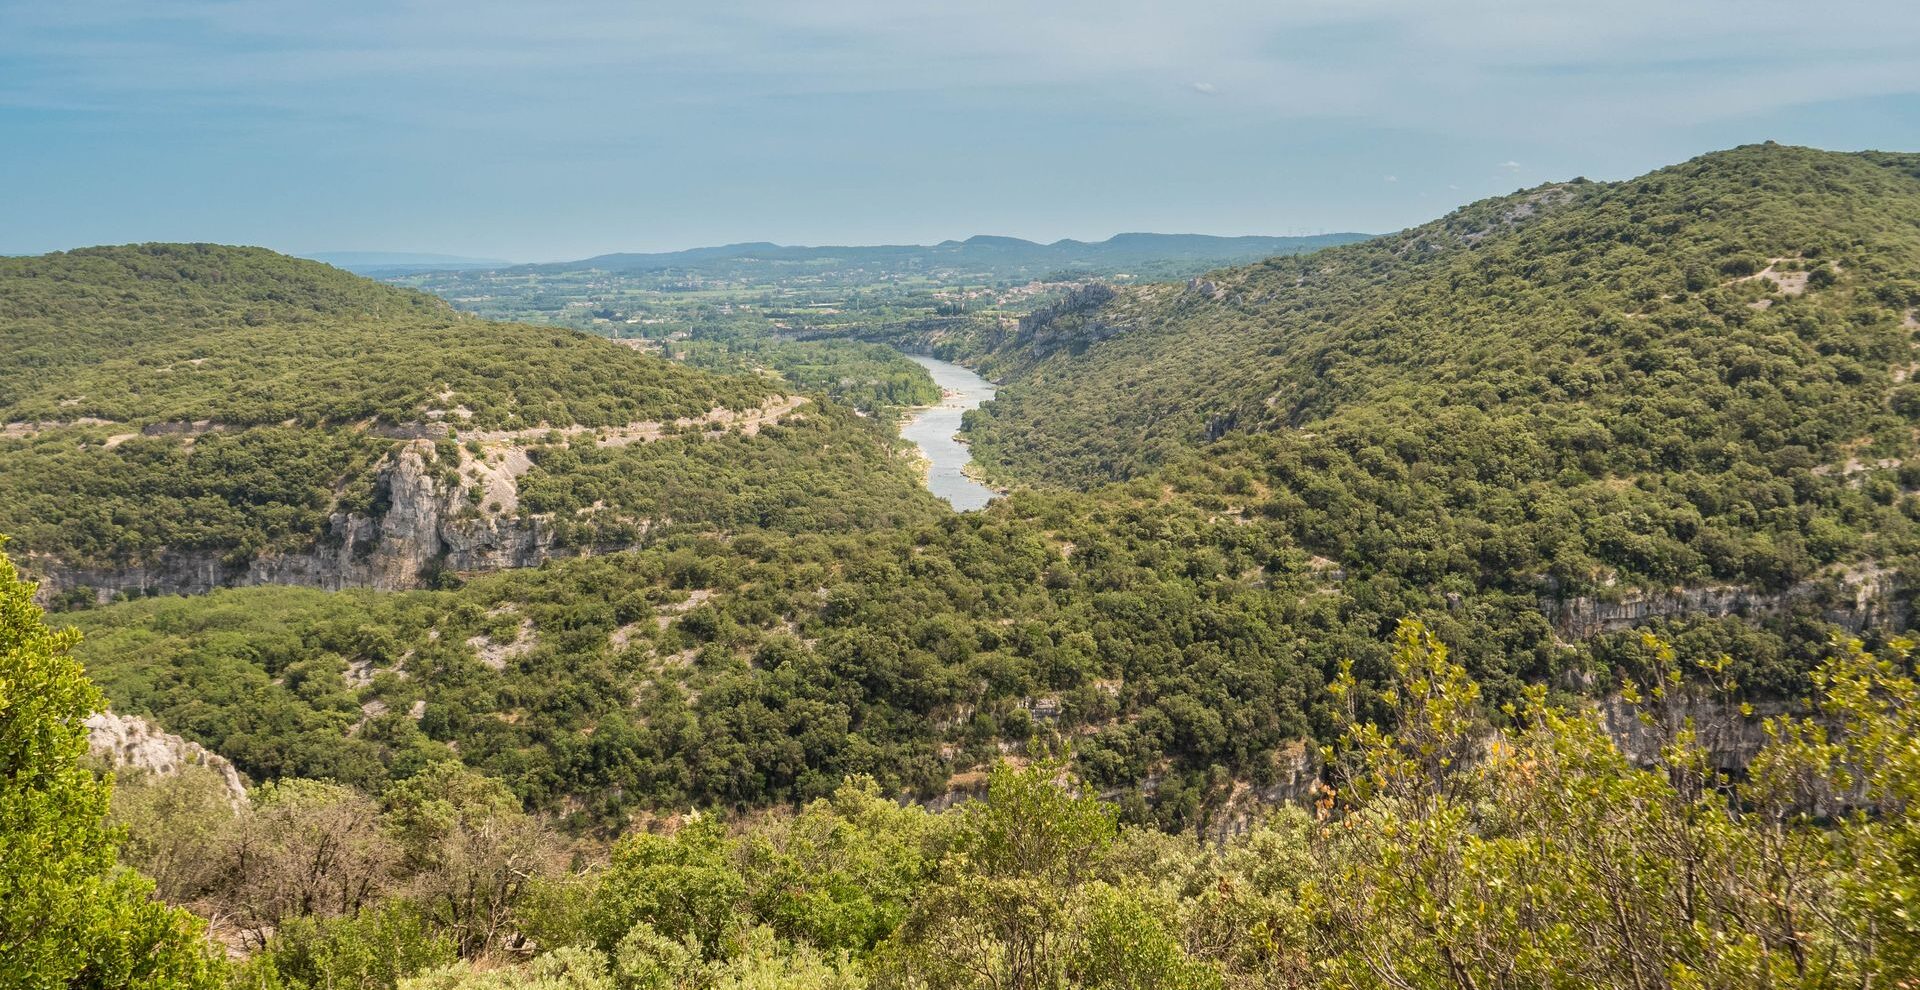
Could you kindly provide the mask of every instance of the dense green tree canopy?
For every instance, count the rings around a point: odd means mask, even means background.
[[[118,866],[114,834],[105,821],[110,785],[81,763],[88,747],[84,718],[103,707],[101,697],[70,653],[77,638],[71,631],[50,630],[10,560],[0,553],[0,987],[22,990],[59,986],[74,988],[168,988],[218,985],[210,951],[201,939],[203,925],[186,913],[151,900],[152,882]]]

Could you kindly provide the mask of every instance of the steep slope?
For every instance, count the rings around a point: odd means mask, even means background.
[[[1365,243],[1211,274],[1186,285],[1096,294],[1031,319],[1004,339],[986,367],[1012,380],[972,421],[976,457],[1004,479],[1085,485],[1130,476],[1207,451],[1207,470],[1241,471],[1249,508],[1291,518],[1309,548],[1350,566],[1400,565],[1425,578],[1460,570],[1510,582],[1548,574],[1562,586],[1726,580],[1781,588],[1827,565],[1903,553],[1915,453],[1914,308],[1920,304],[1920,185],[1914,156],[1838,154],[1768,145],[1716,153],[1624,183],[1560,183],[1473,205],[1428,225]]]
[[[1744,701],[1800,696],[1836,632],[1881,639],[1907,622],[1920,467],[1897,462],[1912,443],[1911,348],[1912,166],[1904,159],[1759,148],[1726,153],[1619,187],[1577,182],[1474,206],[1419,231],[1306,259],[1268,263],[1157,292],[1085,291],[996,342],[1016,397],[979,429],[981,450],[1034,478],[1131,477],[1078,490],[1037,485],[972,514],[842,532],[669,533],[647,549],[480,577],[460,588],[388,595],[254,588],[72,614],[89,635],[84,657],[117,707],[217,750],[254,776],[321,775],[376,788],[448,753],[509,780],[531,801],[597,822],[691,804],[755,805],[827,793],[844,774],[872,774],[892,792],[945,800],[1002,760],[1069,751],[1087,781],[1126,796],[1130,814],[1188,827],[1260,799],[1301,795],[1342,706],[1383,712],[1390,630],[1408,614],[1429,623],[1499,705],[1533,686],[1592,695],[1657,666],[1636,630],[1651,625],[1673,642],[1684,669],[1734,678]],[[620,476],[580,443],[547,461],[579,487]],[[1350,663],[1361,689],[1338,703],[1324,689]]]
[[[1757,388],[1799,406],[1822,424],[1867,421],[1873,414],[1868,385],[1884,394],[1906,363],[1907,316],[1920,278],[1917,157],[1848,155],[1774,146],[1754,146],[1706,156],[1626,183],[1559,183],[1472,205],[1426,226],[1359,244],[1202,276],[1184,288],[1145,286],[1099,304],[1039,314],[1011,339],[995,366],[1024,376],[977,432],[1010,476],[1075,482],[1137,473],[1172,450],[1243,432],[1308,427],[1360,405],[1465,403],[1504,408],[1557,406],[1612,413],[1624,397],[1683,381],[1730,394],[1712,426],[1753,427]],[[1015,432],[1041,439],[1030,447],[998,440]],[[1144,434],[1145,451],[1128,456]]]
[[[763,376],[713,376],[569,330],[484,322],[459,315],[436,299],[256,249],[146,244],[0,262],[0,526],[53,593],[83,585],[101,591],[201,590],[233,583],[291,582],[323,586],[411,587],[431,572],[526,565],[557,553],[629,545],[668,520],[719,525],[841,525],[913,518],[930,510],[880,427],[782,390]]]

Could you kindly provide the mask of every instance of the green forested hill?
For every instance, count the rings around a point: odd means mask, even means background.
[[[1904,637],[1920,507],[1913,383],[1920,191],[1914,159],[1743,148],[1621,184],[1565,183],[1470,206],[1432,225],[1365,244],[1142,290],[1079,289],[1022,324],[944,343],[1010,381],[975,424],[979,456],[1025,486],[976,513],[939,512],[889,446],[887,425],[818,394],[799,404],[765,378],[715,377],[566,334],[425,315],[328,315],[203,331],[248,334],[262,356],[213,388],[130,387],[116,402],[218,402],[253,378],[294,384],[353,354],[316,351],[331,339],[384,348],[417,375],[472,360],[484,370],[367,397],[330,378],[359,418],[122,436],[125,424],[16,421],[0,472],[25,543],[111,554],[132,547],[296,538],[328,508],[391,509],[402,486],[326,486],[329,470],[367,479],[400,457],[463,498],[455,527],[536,513],[575,547],[623,531],[636,548],[451,579],[401,592],[246,586],[57,614],[85,637],[72,651],[115,708],[213,748],[261,785],[238,810],[205,774],[127,779],[114,814],[128,826],[127,860],[254,953],[244,985],[300,987],[723,986],[1171,986],[1856,985],[1920,973],[1909,866],[1916,858],[1912,642]],[[642,428],[618,418],[680,402],[739,401],[760,414]],[[85,410],[89,366],[77,361],[31,400]],[[464,434],[388,440],[382,429],[451,416]],[[660,385],[625,393],[591,379],[607,366]],[[515,507],[491,514],[509,470]],[[690,523],[645,532],[634,517]]]
[[[85,615],[90,663],[117,704],[153,715],[266,775],[333,776],[377,787],[448,746],[546,806],[601,795],[598,814],[698,800],[752,804],[824,793],[843,772],[872,773],[891,788],[934,794],[1034,736],[1071,748],[1088,779],[1117,789],[1156,779],[1153,816],[1182,822],[1283,774],[1288,748],[1333,724],[1322,687],[1349,657],[1366,685],[1385,676],[1384,634],[1409,613],[1434,625],[1495,699],[1516,700],[1527,683],[1604,684],[1646,662],[1634,636],[1591,633],[1721,605],[1664,626],[1688,663],[1730,653],[1739,682],[1756,697],[1804,693],[1837,613],[1856,621],[1903,607],[1898,573],[1914,554],[1920,466],[1900,463],[1911,443],[1906,367],[1911,177],[1890,159],[1750,147],[1616,186],[1574,182],[1468,207],[1428,227],[1372,243],[1218,274],[1184,289],[1078,293],[990,345],[1012,398],[977,423],[978,451],[1005,472],[1044,483],[978,514],[943,520],[895,489],[903,473],[862,453],[884,427],[827,408],[758,437],[681,437],[625,448],[570,443],[540,450],[519,488],[523,505],[592,527],[603,504],[641,505],[734,537],[687,537],[647,553],[568,562],[408,599],[251,590],[185,602],[140,603]],[[1638,593],[1673,596],[1619,622],[1579,620]],[[1087,484],[1087,491],[1044,490],[1049,479]]]
[[[1555,184],[1472,205],[1430,224],[1366,243],[1219,272],[1180,287],[1089,293],[1031,319],[1003,339],[966,342],[1010,382],[972,421],[976,459],[1005,480],[1088,485],[1164,467],[1237,473],[1251,509],[1292,519],[1306,545],[1351,567],[1401,566],[1428,577],[1463,568],[1497,579],[1548,575],[1574,587],[1608,581],[1790,583],[1826,563],[1894,553],[1907,532],[1920,387],[1910,383],[1920,291],[1920,185],[1914,156],[1833,153],[1764,144],[1716,153],[1627,182]]]
[[[91,417],[128,425],[209,419],[235,427],[294,420],[305,425],[372,419],[391,424],[419,421],[431,409],[466,408],[475,427],[602,425],[703,414],[716,405],[735,407],[759,401],[772,391],[764,381],[703,375],[595,338],[552,328],[482,322],[460,315],[436,298],[263,250],[205,245],[146,245],[0,260],[0,423],[65,422]]]
[[[201,554],[235,565],[261,552],[298,550],[329,538],[329,518],[341,513],[378,514],[397,436],[445,436],[431,461],[443,490],[473,496],[472,513],[513,512],[487,477],[509,471],[539,494],[529,512],[565,511],[552,525],[588,531],[641,527],[667,517],[747,524],[771,519],[894,521],[931,508],[882,429],[821,405],[768,421],[747,449],[730,455],[702,446],[701,434],[743,414],[790,405],[776,379],[702,372],[595,337],[562,329],[487,322],[460,315],[435,298],[257,249],[196,245],[144,245],[0,260],[0,530],[15,537],[15,552],[89,568],[131,567],[165,550]],[[595,480],[576,488],[571,466],[584,458],[594,464]],[[581,437],[598,437],[599,452],[567,451]],[[825,512],[811,515],[802,505],[816,499]]]
[[[1564,182],[1474,204],[1430,224],[1372,241],[1205,275],[1187,288],[1152,286],[1123,292],[1102,307],[1040,314],[988,362],[1019,377],[976,429],[983,453],[1011,477],[1077,482],[1135,475],[1177,449],[1236,433],[1315,428],[1367,411],[1470,405],[1493,415],[1522,415],[1580,450],[1605,449],[1603,468],[1623,471],[1724,461],[1728,442],[1755,450],[1799,445],[1815,456],[1833,455],[1843,443],[1896,430],[1886,400],[1909,362],[1910,312],[1920,297],[1920,156],[1845,154],[1768,145],[1717,153],[1622,183]]]

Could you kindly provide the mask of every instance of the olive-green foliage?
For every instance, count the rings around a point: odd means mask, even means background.
[[[535,446],[530,452],[535,467],[518,480],[523,512],[551,513],[560,544],[628,545],[642,541],[631,519],[667,526],[732,532],[760,528],[791,532],[839,532],[886,529],[925,522],[942,514],[939,504],[921,486],[888,423],[859,417],[842,405],[813,402],[779,424],[764,426],[751,438],[737,431],[701,433],[692,430],[650,443],[605,448],[587,444]]]
[[[848,774],[872,774],[889,788],[938,795],[953,777],[998,759],[1001,744],[1053,746],[1075,737],[1082,771],[1106,787],[1171,772],[1163,800],[1168,821],[1196,825],[1233,776],[1271,782],[1276,750],[1314,731],[1313,701],[1344,648],[1381,659],[1373,628],[1425,600],[1387,591],[1358,611],[1323,593],[1303,559],[1266,529],[1213,519],[1183,503],[1023,498],[937,525],[849,536],[679,537],[643,552],[599,557],[477,579],[457,591],[382,595],[259,588],[137,602],[70,616],[93,637],[85,655],[115,701],[229,755],[247,774],[327,776],[371,787],[410,774],[454,742],[464,762],[505,779],[541,808],[574,796],[583,820],[613,819],[632,807],[672,808],[690,801],[753,804],[825,796]],[[1490,626],[1508,613],[1479,609],[1449,622],[1491,665],[1508,663]],[[523,646],[496,671],[480,663],[468,640]],[[372,681],[352,688],[341,675],[351,667]]]
[[[150,599],[101,613],[141,616],[128,623],[95,624],[91,612],[73,616],[101,637],[80,647],[95,680],[125,711],[156,714],[168,730],[192,738],[229,757],[250,777],[263,781],[286,777],[326,778],[378,791],[392,768],[409,775],[451,752],[421,735],[403,710],[374,716],[356,733],[347,732],[365,715],[342,676],[349,658],[387,668],[398,661],[403,650],[392,627],[426,623],[428,603],[411,594],[384,598],[363,591],[328,594],[289,588],[260,588],[239,595],[224,592],[193,599]]]
[[[717,372],[738,372],[769,368],[800,390],[822,393],[861,410],[874,411],[937,403],[942,395],[928,371],[889,346],[845,340],[779,341],[744,335],[723,335],[672,345],[673,355],[690,365]]]
[[[167,775],[127,767],[116,770],[110,820],[114,826],[126,829],[120,849],[120,857],[154,882],[157,896],[170,903],[193,907],[202,894],[218,885],[230,864],[224,862],[221,848],[238,814],[236,797],[223,778],[208,766],[184,762]]]
[[[498,780],[479,775],[457,763],[445,760],[394,786],[385,794],[383,823],[399,845],[405,894],[438,931],[448,934],[461,954],[473,955],[503,943],[514,911],[532,883],[561,869],[560,850],[545,822],[522,811],[521,802]]]
[[[491,323],[460,316],[433,299],[260,250],[151,244],[0,261],[0,424],[16,424],[0,441],[0,526],[25,550],[75,565],[113,566],[150,560],[165,551],[210,552],[235,566],[265,551],[306,549],[326,536],[332,514],[378,511],[377,470],[396,442],[367,427],[423,423],[437,415],[465,430],[620,425],[701,417],[714,408],[751,410],[780,390],[764,376],[707,374],[585,334],[557,328]],[[610,449],[549,444],[534,453],[541,465],[525,480],[529,512],[557,512],[562,537],[633,542],[640,527],[670,518],[724,526],[826,527],[893,524],[932,512],[884,426],[817,403],[790,423],[755,437],[687,437]]]
[[[614,846],[609,867],[572,895],[581,902],[575,914],[556,914],[544,934],[548,941],[577,939],[610,952],[631,954],[636,926],[644,926],[644,941],[683,945],[710,959],[728,957],[757,925],[784,941],[807,944],[824,951],[868,952],[899,925],[932,865],[927,846],[933,837],[931,817],[917,808],[903,808],[884,798],[871,780],[846,783],[832,795],[740,834],[713,815],[701,816],[667,835],[642,833],[625,837]]]
[[[249,953],[249,961],[234,974],[239,985],[263,989],[392,988],[399,979],[467,957],[510,951],[521,943],[519,916],[531,888],[565,872],[569,845],[556,838],[544,819],[527,813],[501,782],[442,761],[390,788],[381,800],[337,783],[290,778],[258,787],[238,806],[217,779],[201,774],[135,776],[114,808],[115,824],[128,830],[127,864],[158,878],[160,895],[217,921],[221,939]]]
[[[553,328],[484,322],[461,316],[438,299],[259,249],[162,244],[84,250],[36,257],[0,259],[0,354],[0,421],[66,421],[91,416],[131,425],[210,419],[234,427],[294,421],[302,424],[417,421],[426,410],[466,406],[475,426],[603,425],[701,414],[716,405],[749,406],[769,392],[751,379],[705,376],[591,336]]]
[[[598,953],[576,948],[561,948],[540,955],[524,967],[479,968],[463,961],[401,981],[399,985],[403,990],[616,990],[606,958]]]
[[[455,963],[454,940],[430,927],[413,906],[403,901],[394,901],[367,907],[352,915],[324,918],[303,915],[286,919],[267,946],[236,972],[234,982],[248,990],[303,990],[310,987],[331,990],[392,990],[400,980],[413,974]]]
[[[1896,985],[1915,976],[1915,926],[1877,911],[1903,888],[1887,871],[1915,832],[1901,794],[1914,767],[1884,744],[1913,723],[1914,685],[1906,643],[1895,643],[1884,661],[1844,643],[1820,673],[1824,717],[1783,716],[1765,724],[1772,743],[1754,759],[1748,779],[1737,783],[1713,761],[1722,732],[1754,717],[1701,704],[1672,650],[1652,639],[1658,677],[1622,692],[1661,747],[1645,767],[1622,755],[1597,713],[1545,705],[1539,691],[1511,712],[1512,728],[1490,737],[1476,685],[1428,632],[1411,621],[1402,627],[1393,702],[1398,732],[1355,721],[1345,734],[1341,809],[1318,854],[1329,870],[1299,887],[1299,897],[1324,939],[1320,973],[1334,985],[1365,987],[1677,986],[1699,987]],[[1699,673],[1718,676],[1725,666],[1715,661]]]
[[[1247,510],[1290,519],[1300,544],[1349,568],[1392,569],[1421,584],[1449,574],[1516,587],[1545,574],[1562,590],[1595,587],[1611,577],[1652,584],[1731,580],[1780,588],[1830,563],[1909,549],[1915,505],[1897,462],[1920,451],[1894,391],[1913,360],[1912,310],[1920,304],[1920,236],[1906,220],[1920,204],[1911,157],[1835,154],[1769,145],[1716,153],[1627,182],[1554,184],[1471,205],[1428,225],[1356,245],[1214,273],[1190,289],[1154,285],[1038,314],[979,360],[1010,380],[993,404],[970,415],[976,459],[996,478],[1088,485],[1165,466],[1174,480],[1205,470],[1237,477]],[[1776,275],[1811,276],[1795,295],[1758,274],[1771,264]]]
[[[1200,828],[1240,782],[1266,787],[1285,773],[1284,752],[1303,737],[1331,738],[1334,721],[1320,690],[1346,657],[1371,684],[1391,675],[1379,634],[1409,612],[1431,621],[1496,701],[1518,700],[1522,685],[1576,673],[1640,672],[1647,661],[1629,636],[1562,649],[1534,594],[1444,583],[1419,586],[1389,571],[1333,576],[1296,547],[1286,519],[1238,516],[1203,474],[1173,494],[1145,481],[1089,495],[1020,493],[984,510],[925,526],[841,535],[670,536],[657,547],[478,578],[458,590],[390,595],[259,588],[136,602],[69,616],[89,637],[82,654],[114,702],[216,749],[254,777],[323,776],[375,789],[450,755],[505,781],[537,808],[570,807],[575,828],[694,803],[753,805],[826,796],[846,774],[874,775],[886,788],[934,796],[1011,748],[1072,746],[1076,770],[1099,787],[1131,787],[1153,775],[1162,783],[1129,817]],[[1816,596],[1757,630],[1735,619],[1664,625],[1686,657],[1735,655],[1747,690],[1759,697],[1802,694],[1827,632]],[[468,641],[513,649],[491,670]]]
[[[0,988],[149,988],[217,986],[212,956],[200,938],[204,926],[186,913],[151,900],[152,882],[116,864],[116,837],[105,822],[111,785],[81,764],[88,745],[82,719],[103,707],[101,698],[70,654],[77,637],[70,631],[50,631],[10,559],[0,553]]]
[[[1815,705],[1762,722],[1767,740],[1740,781],[1715,767],[1720,734],[1759,719],[1700,693],[1732,666],[1721,658],[1688,665],[1663,641],[1647,637],[1649,680],[1623,685],[1624,712],[1658,747],[1629,760],[1597,712],[1552,706],[1537,689],[1502,713],[1488,710],[1481,688],[1423,625],[1402,623],[1384,696],[1394,729],[1361,716],[1351,673],[1335,682],[1341,741],[1327,749],[1337,785],[1310,810],[1281,808],[1212,839],[1126,825],[1058,763],[996,767],[981,797],[940,814],[894,803],[871,781],[847,782],[829,799],[727,822],[709,812],[620,838],[605,865],[543,876],[495,946],[530,938],[540,953],[524,964],[481,950],[442,968],[452,944],[445,930],[395,889],[352,913],[295,911],[236,982],[249,987],[470,988],[914,987],[924,990],[1099,988],[1688,988],[1900,986],[1920,975],[1920,929],[1911,922],[1920,769],[1910,743],[1920,728],[1910,643],[1895,640],[1877,657],[1855,642],[1836,644],[1818,671]],[[497,786],[444,767],[398,789],[383,819],[401,839],[420,830],[422,792],[514,814]]]

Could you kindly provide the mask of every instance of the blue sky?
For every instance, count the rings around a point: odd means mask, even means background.
[[[1176,3],[1129,0],[745,0],[738,2],[407,0],[0,0],[0,254],[142,240],[212,240],[303,252],[337,250],[431,251],[535,261],[748,240],[812,243],[926,242],[984,232],[1047,240],[1145,230],[1234,234],[1399,229],[1476,198],[1571,175],[1623,178],[1718,147],[1768,139],[1840,149],[1920,150],[1920,4],[1910,0],[1200,0]]]

